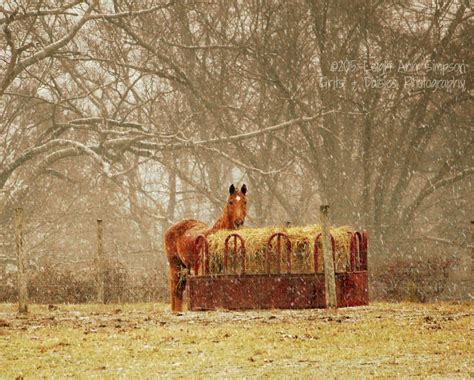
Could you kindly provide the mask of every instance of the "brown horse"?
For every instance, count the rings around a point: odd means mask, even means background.
[[[236,229],[243,225],[246,215],[246,198],[247,188],[245,184],[241,187],[240,191],[232,184],[229,189],[229,196],[222,215],[211,228],[202,222],[190,219],[183,220],[173,225],[166,231],[164,236],[166,252],[170,269],[170,279],[171,307],[173,312],[182,311],[183,294],[185,286],[185,282],[180,279],[180,272],[197,268],[199,258],[197,253],[194,248],[194,243],[197,236],[201,234],[206,236],[220,229]]]

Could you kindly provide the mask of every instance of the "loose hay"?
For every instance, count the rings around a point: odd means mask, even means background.
[[[246,256],[246,273],[266,273],[266,264],[267,242],[271,235],[278,232],[284,232],[288,235],[292,245],[292,272],[305,273],[313,272],[314,264],[314,242],[316,237],[321,231],[321,225],[309,225],[307,226],[283,228],[285,227],[245,228],[237,230],[220,230],[208,236],[210,260],[210,272],[215,274],[223,272],[224,244],[226,237],[233,233],[237,233],[245,240]],[[348,232],[352,231],[351,227],[345,226],[341,227],[330,227],[330,232],[336,243],[336,272],[348,271],[350,264],[350,238]],[[282,244],[281,267],[282,272],[286,272],[287,264],[286,244]],[[277,272],[276,253],[271,251],[271,272]],[[318,263],[318,271],[323,272],[323,257],[320,238],[320,251]],[[233,244],[229,244],[229,263],[233,263],[231,256]],[[236,261],[236,271],[240,272],[240,256]]]

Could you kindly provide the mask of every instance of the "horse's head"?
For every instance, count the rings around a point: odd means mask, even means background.
[[[229,194],[227,203],[225,209],[225,214],[230,221],[233,228],[237,228],[243,225],[245,220],[246,214],[246,202],[247,204],[246,196],[247,188],[245,184],[241,187],[240,191],[232,184],[229,189]]]

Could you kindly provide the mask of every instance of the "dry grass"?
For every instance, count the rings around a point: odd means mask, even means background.
[[[233,230],[220,230],[208,236],[210,259],[210,269],[212,273],[218,273],[222,271],[222,266],[224,254],[224,242],[228,235],[236,232],[244,239],[247,256],[247,271],[250,273],[266,273],[265,266],[268,240],[273,233],[280,232],[285,232],[288,236],[292,245],[292,263],[293,267],[296,272],[312,272],[314,265],[313,255],[315,238],[321,231],[321,225],[309,225],[301,227],[287,227],[242,228],[237,231]],[[336,244],[336,270],[341,271],[347,270],[349,263],[350,254],[349,249],[350,241],[348,232],[353,230],[349,227],[344,226],[342,227],[330,227],[330,233],[334,237]],[[284,249],[281,259],[282,268],[286,267],[286,249]],[[322,250],[321,253],[318,268],[322,272],[323,264]],[[272,261],[272,270],[276,271],[276,262]],[[228,248],[232,249],[234,245],[230,244]]]
[[[0,304],[0,378],[13,378],[20,376],[27,378],[153,378],[165,376],[175,378],[234,378],[257,377],[293,378],[416,377],[449,377],[468,378],[473,376],[473,303],[402,304],[387,304],[377,303],[367,307],[340,309],[335,314],[324,310],[224,312],[189,312],[179,316],[171,314],[165,304],[119,305],[71,305],[52,310],[45,306],[32,306],[29,317],[19,318],[14,312],[14,305]]]

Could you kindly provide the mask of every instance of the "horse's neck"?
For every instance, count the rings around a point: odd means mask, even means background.
[[[218,219],[209,231],[209,233],[215,232],[215,231],[223,229],[233,229],[234,226],[232,224],[228,217],[224,214],[221,218]]]

